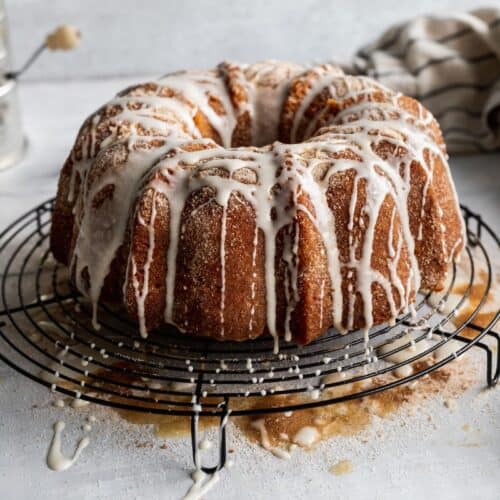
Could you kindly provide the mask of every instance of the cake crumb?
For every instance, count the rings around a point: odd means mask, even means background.
[[[136,447],[139,448],[152,448],[153,446],[154,445],[150,442],[144,441],[138,441],[138,439],[135,443]]]
[[[444,400],[444,406],[452,411],[455,411],[456,409],[456,401],[453,399],[448,399]]]
[[[339,476],[340,475],[344,475],[348,474],[352,472],[354,468],[353,463],[349,460],[343,459],[345,460],[341,460],[335,464],[330,468],[330,472],[335,475]]]

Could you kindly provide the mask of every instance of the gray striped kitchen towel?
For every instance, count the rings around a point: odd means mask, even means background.
[[[500,9],[484,8],[465,14],[435,15],[422,16],[389,29],[377,41],[359,50],[354,61],[354,72],[371,76],[389,87],[418,99],[431,111],[440,123],[449,151],[453,153],[472,153],[500,149]]]

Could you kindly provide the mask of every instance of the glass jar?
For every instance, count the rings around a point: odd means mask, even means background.
[[[22,122],[17,92],[17,81],[10,79],[5,79],[3,76],[10,66],[8,35],[8,27],[6,14],[3,0],[0,0],[0,112],[0,171],[12,166],[22,158],[26,144],[24,139]]]

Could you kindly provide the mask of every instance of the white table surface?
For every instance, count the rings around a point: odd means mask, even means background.
[[[421,405],[414,416],[397,416],[377,423],[380,433],[371,435],[369,444],[356,437],[331,439],[323,442],[312,452],[297,451],[290,461],[282,461],[240,437],[234,426],[230,426],[235,463],[232,469],[223,471],[221,481],[205,498],[212,499],[316,498],[369,499],[431,498],[450,499],[499,499],[500,493],[500,389],[479,392],[484,382],[483,374],[479,372],[477,384],[457,401],[457,410],[451,413],[439,398]],[[160,448],[161,441],[155,440],[149,427],[129,425],[119,419],[113,411],[96,407],[77,410],[51,408],[53,395],[0,363],[0,499],[55,499],[53,498],[90,499],[179,499],[190,484],[191,455],[187,439],[175,440],[165,452]],[[69,83],[30,83],[22,86],[21,95],[25,125],[30,147],[23,162],[9,171],[0,172],[0,228],[36,204],[54,195],[59,170],[83,118],[132,80],[112,79]],[[461,201],[482,214],[496,231],[500,231],[500,155],[454,158],[450,161]],[[66,472],[54,473],[44,463],[55,420],[62,419],[68,424],[64,439],[66,452],[73,449],[89,411],[99,419],[91,435],[91,443],[75,466]],[[335,461],[342,458],[352,459],[355,468],[351,474],[337,477],[327,471]],[[471,442],[461,429],[465,423],[471,424],[477,434]],[[138,439],[153,443],[153,447],[139,448],[134,444]],[[432,426],[426,419],[430,413],[433,418]]]

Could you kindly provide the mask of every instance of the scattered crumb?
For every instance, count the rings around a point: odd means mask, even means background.
[[[444,406],[452,411],[455,411],[457,406],[456,403],[457,402],[453,399],[447,399],[445,400],[444,401]]]
[[[478,442],[472,442],[470,443],[464,443],[458,444],[458,446],[466,448],[478,448],[482,446],[482,444]]]
[[[348,474],[352,472],[354,468],[353,463],[349,460],[341,460],[335,464],[330,468],[330,472],[333,474],[338,476]]]
[[[153,448],[153,443],[145,441],[138,441],[138,439],[135,443],[136,448]]]
[[[466,423],[466,424],[463,425],[462,428],[465,432],[468,432],[470,429],[470,425]]]

